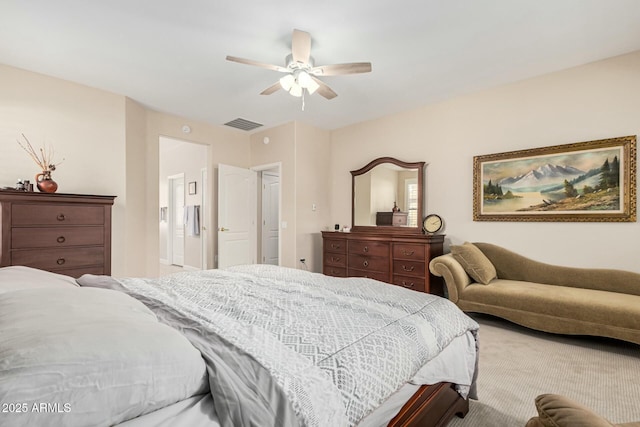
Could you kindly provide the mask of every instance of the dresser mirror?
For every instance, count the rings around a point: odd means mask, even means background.
[[[405,162],[389,157],[382,157],[374,160],[358,170],[352,171],[352,231],[373,231],[397,233],[422,233],[423,200],[424,162]]]

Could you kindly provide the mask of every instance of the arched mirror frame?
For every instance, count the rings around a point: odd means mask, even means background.
[[[376,232],[400,234],[422,234],[422,228],[423,209],[424,199],[424,189],[423,191],[425,162],[406,162],[390,157],[382,157],[373,160],[365,166],[357,170],[351,171],[352,179],[352,201],[351,230],[355,232]],[[359,226],[355,225],[355,178],[370,171],[377,166],[387,163],[390,163],[402,168],[413,169],[417,169],[418,174],[417,178],[418,188],[418,206],[417,211],[418,225],[414,227],[380,226]]]

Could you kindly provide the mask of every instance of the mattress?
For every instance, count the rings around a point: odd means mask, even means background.
[[[386,426],[397,414],[402,407],[418,389],[421,384],[434,384],[440,382],[448,382],[471,385],[475,369],[476,352],[474,336],[469,332],[463,336],[455,338],[438,356],[426,364],[412,380],[395,393],[381,406],[359,423],[358,427],[373,427]],[[216,416],[212,398],[210,394],[205,394],[192,397],[143,416],[118,424],[119,427],[220,427]]]
[[[2,413],[2,425],[31,426],[119,425],[132,427],[159,426],[220,426],[207,379],[207,367],[198,351],[181,332],[159,321],[158,313],[122,292],[103,289],[79,287],[73,278],[24,267],[0,268],[0,402],[12,402],[13,406]],[[474,330],[453,339],[437,356],[427,363],[406,383],[389,396],[382,405],[357,423],[361,426],[386,425],[421,385],[445,381],[457,384],[459,393],[466,397],[474,381],[477,345]]]

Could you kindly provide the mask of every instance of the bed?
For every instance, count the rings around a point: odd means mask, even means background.
[[[215,427],[240,426],[445,426],[453,415],[465,416],[469,397],[474,398],[477,361],[477,324],[446,299],[362,278],[341,279],[283,267],[251,265],[226,269],[179,273],[157,279],[84,275],[79,279],[25,267],[0,268],[0,424],[4,426],[108,426],[137,427],[164,426]]]

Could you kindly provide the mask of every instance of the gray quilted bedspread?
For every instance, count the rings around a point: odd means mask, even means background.
[[[448,300],[367,279],[356,278],[338,279],[304,271],[264,265],[250,265],[227,269],[180,273],[156,279],[140,278],[117,279],[120,287],[149,306],[164,321],[181,330],[201,352],[208,365],[211,390],[221,426],[353,426],[415,375],[419,368],[435,356],[456,337],[477,329],[478,325]]]

